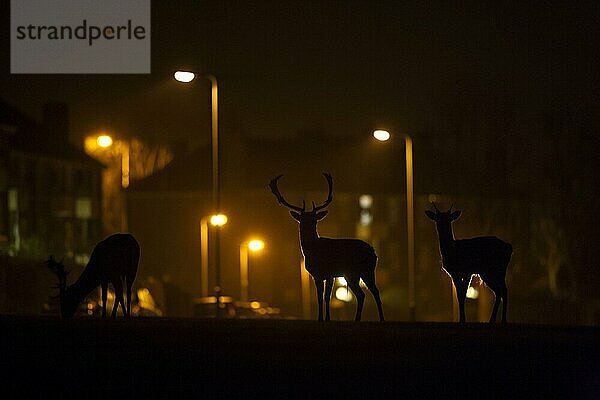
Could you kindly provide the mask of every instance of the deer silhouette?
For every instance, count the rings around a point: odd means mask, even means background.
[[[461,211],[459,210],[452,212],[452,207],[446,212],[440,212],[436,205],[431,203],[436,212],[425,211],[426,215],[435,222],[439,241],[439,247],[442,258],[443,268],[451,278],[455,286],[460,313],[460,322],[466,322],[464,305],[467,291],[472,275],[478,275],[495,294],[495,300],[489,323],[495,322],[501,299],[503,304],[502,311],[502,324],[506,323],[507,303],[508,303],[507,290],[505,279],[507,269],[512,253],[512,245],[493,236],[486,236],[456,240],[453,233],[452,222],[460,217]]]
[[[330,322],[330,299],[335,277],[344,277],[350,289],[357,298],[357,306],[355,320],[360,322],[365,295],[360,285],[361,277],[373,296],[377,304],[380,321],[385,321],[378,288],[375,281],[375,269],[377,261],[377,256],[372,246],[365,242],[357,239],[342,238],[338,239],[320,237],[317,231],[317,222],[323,219],[327,214],[327,210],[321,211],[333,201],[333,179],[329,173],[323,173],[328,183],[328,196],[325,202],[317,207],[312,201],[312,210],[307,211],[305,201],[301,207],[288,203],[281,194],[278,188],[278,180],[284,175],[279,175],[271,180],[269,186],[279,204],[288,207],[291,215],[299,224],[301,250],[305,260],[305,267],[314,280],[317,292],[318,307],[318,320],[323,322],[323,299],[325,299],[325,320]],[[325,282],[325,291],[322,283]]]
[[[57,276],[62,318],[68,318],[73,316],[78,306],[90,292],[100,285],[102,289],[102,317],[106,318],[107,291],[109,282],[113,285],[115,292],[115,301],[111,316],[115,319],[119,303],[126,318],[130,317],[132,288],[137,272],[140,254],[140,248],[136,239],[130,234],[113,234],[97,244],[93,250],[89,261],[86,267],[75,283],[69,286],[66,284],[69,271],[65,271],[64,265],[60,262],[55,261],[52,255],[45,265]],[[123,287],[124,283],[127,291],[127,308],[123,298]]]

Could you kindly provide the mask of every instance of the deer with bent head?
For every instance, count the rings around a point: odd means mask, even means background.
[[[132,288],[137,272],[140,254],[140,248],[136,239],[130,234],[113,234],[97,244],[93,250],[89,261],[85,269],[75,283],[69,286],[66,285],[66,278],[69,272],[65,271],[63,263],[54,260],[52,256],[46,263],[47,267],[57,276],[62,318],[68,318],[73,316],[78,306],[90,292],[101,285],[102,290],[102,317],[106,318],[106,308],[108,283],[112,284],[115,291],[115,301],[112,312],[110,317],[115,318],[120,303],[125,317],[130,317]],[[123,285],[126,285],[127,297],[127,308],[123,298]]]
[[[328,212],[325,208],[332,202],[333,181],[330,174],[323,173],[328,183],[328,196],[325,202],[317,207],[312,202],[312,210],[307,211],[304,200],[302,207],[296,206],[287,202],[281,194],[277,186],[278,180],[284,175],[279,175],[271,180],[269,186],[279,204],[288,207],[291,215],[299,224],[301,249],[305,260],[305,268],[313,278],[316,286],[318,303],[318,320],[323,322],[323,297],[325,301],[325,321],[330,321],[330,309],[329,305],[335,277],[344,277],[350,289],[357,298],[357,306],[355,320],[360,322],[365,295],[360,285],[361,278],[373,295],[377,304],[380,321],[384,321],[383,311],[379,293],[375,280],[375,269],[377,261],[377,257],[372,246],[362,240],[345,238],[337,239],[320,237],[317,231],[317,222],[325,217]],[[322,286],[325,281],[325,292]]]
[[[461,211],[452,212],[452,207],[446,212],[440,212],[432,202],[435,212],[427,210],[426,215],[435,222],[439,241],[439,247],[442,258],[443,268],[450,276],[455,286],[460,313],[460,322],[466,322],[464,305],[467,291],[473,275],[478,275],[495,294],[495,301],[489,323],[495,322],[500,303],[502,299],[502,324],[506,323],[507,303],[507,288],[505,280],[506,273],[512,254],[512,245],[493,236],[485,236],[466,239],[456,240],[453,233],[452,222],[460,217]]]

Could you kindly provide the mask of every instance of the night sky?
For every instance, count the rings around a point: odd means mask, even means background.
[[[576,121],[578,125],[600,126],[598,102],[599,72],[600,5],[594,2],[523,5],[486,4],[434,5],[424,2],[310,2],[152,1],[152,73],[148,75],[11,75],[9,71],[9,1],[2,1],[3,31],[1,42],[4,58],[0,75],[0,97],[29,114],[40,119],[42,104],[49,100],[67,101],[71,108],[71,138],[78,143],[81,137],[104,129],[125,137],[135,136],[158,142],[208,142],[210,126],[209,83],[201,81],[188,87],[171,80],[173,70],[184,65],[215,74],[219,80],[221,135],[236,134],[252,137],[287,137],[297,135],[367,135],[374,126],[386,126],[410,132],[426,130],[432,119],[467,113],[476,105],[506,106],[529,113],[551,112],[560,120]]]

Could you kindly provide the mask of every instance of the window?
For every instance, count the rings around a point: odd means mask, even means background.
[[[77,197],[75,204],[75,214],[76,218],[81,219],[90,219],[92,216],[92,200],[88,197]]]

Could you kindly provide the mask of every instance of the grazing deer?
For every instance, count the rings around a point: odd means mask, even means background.
[[[460,322],[466,322],[464,304],[467,291],[472,275],[478,275],[495,294],[495,301],[489,323],[495,322],[500,302],[502,299],[502,324],[506,323],[507,303],[507,288],[505,280],[506,271],[512,255],[512,245],[492,236],[486,236],[457,240],[454,237],[452,222],[460,217],[461,211],[452,212],[452,207],[446,212],[440,212],[432,202],[435,212],[429,211],[424,211],[428,217],[435,222],[439,241],[439,247],[442,258],[443,268],[450,276],[455,286],[460,313]]]
[[[66,278],[69,272],[65,270],[62,262],[57,262],[51,257],[46,263],[47,267],[57,276],[62,318],[68,318],[73,316],[80,302],[93,290],[100,285],[102,289],[102,317],[106,318],[107,291],[109,282],[113,285],[115,292],[115,300],[111,316],[115,318],[120,303],[125,317],[130,317],[132,286],[136,276],[140,254],[140,248],[136,239],[130,234],[114,234],[99,242],[93,250],[89,261],[85,269],[75,283],[67,287]],[[123,284],[125,284],[127,292],[127,307],[125,307],[123,296]]]
[[[279,175],[270,181],[269,187],[277,199],[278,203],[290,209],[290,214],[299,224],[301,249],[305,260],[305,268],[313,278],[316,286],[319,310],[318,315],[318,320],[323,322],[323,293],[325,300],[325,320],[330,321],[330,309],[329,305],[335,277],[344,277],[350,289],[357,298],[357,306],[355,321],[360,321],[365,295],[359,283],[361,278],[373,295],[377,304],[380,320],[384,321],[383,311],[379,293],[375,280],[375,269],[377,261],[377,257],[372,246],[365,242],[357,239],[334,239],[319,236],[317,232],[317,222],[325,217],[329,211],[321,211],[332,202],[333,179],[329,173],[323,173],[328,183],[329,190],[327,199],[322,205],[316,206],[313,201],[311,211],[307,211],[303,200],[303,207],[292,205],[285,200],[278,189],[277,182],[284,175]],[[323,289],[323,281],[325,281],[325,293]]]

